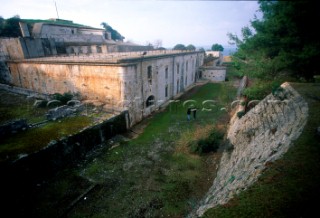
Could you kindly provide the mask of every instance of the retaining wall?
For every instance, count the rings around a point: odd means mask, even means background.
[[[61,139],[57,141],[51,141],[44,149],[21,158],[12,163],[4,163],[0,166],[1,180],[3,184],[2,187],[13,187],[14,185],[21,186],[28,184],[36,184],[45,179],[50,177],[67,166],[76,163],[81,159],[85,158],[86,154],[96,146],[116,135],[126,132],[128,125],[128,112],[124,110],[121,114],[94,126],[86,128],[75,134]]]

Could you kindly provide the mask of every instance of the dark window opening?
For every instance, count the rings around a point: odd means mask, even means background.
[[[168,79],[168,67],[166,67],[165,70],[165,79]]]
[[[179,92],[179,78],[177,81],[177,95]]]
[[[168,85],[166,85],[165,90],[165,97],[168,97]]]
[[[101,46],[97,46],[96,49],[97,49],[97,53],[102,53],[102,47]]]
[[[148,82],[151,84],[152,84],[152,66],[148,66],[147,71]]]
[[[155,99],[153,95],[152,95],[148,97],[146,103],[146,107],[150,107],[150,106],[154,105]]]

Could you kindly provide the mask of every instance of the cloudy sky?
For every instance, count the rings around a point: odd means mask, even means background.
[[[158,40],[162,40],[162,46],[167,47],[172,47],[179,43],[187,45],[192,44],[196,46],[207,46],[216,43],[228,46],[227,32],[235,33],[239,35],[242,27],[246,26],[253,19],[255,14],[259,17],[258,4],[256,1],[183,1],[163,0],[164,1],[149,0],[63,0],[0,0],[0,16],[6,19],[18,14],[23,19],[41,19],[56,18],[57,14],[55,6],[55,1],[57,6],[59,18],[62,19],[72,20],[77,23],[100,28],[101,22],[106,22],[119,32],[129,40],[141,44],[152,43]]]

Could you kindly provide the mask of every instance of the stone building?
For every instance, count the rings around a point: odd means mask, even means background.
[[[108,39],[108,35],[103,29],[99,29],[73,25],[71,21],[66,24],[36,23],[30,29],[26,24],[20,23],[21,30],[25,37],[9,39],[1,39],[0,54],[0,82],[23,88],[44,94],[64,93],[68,92],[81,95],[81,100],[95,101],[104,105],[105,110],[114,112],[129,111],[131,126],[165,104],[171,99],[180,94],[196,82],[199,76],[198,71],[204,60],[204,52],[190,51],[177,51],[161,50],[145,51],[148,47],[121,42],[116,42]]]
[[[37,58],[18,60],[8,60],[7,63],[10,73],[10,84],[16,86],[32,90],[41,93],[47,94],[71,92],[79,94],[83,100],[88,100],[101,102],[106,110],[114,112],[120,112],[124,110],[129,110],[131,126],[141,120],[195,83],[198,77],[197,70],[202,65],[205,53],[193,51],[149,51],[144,56],[142,52],[130,53],[115,53],[102,56],[50,57]]]
[[[201,67],[201,76],[203,79],[207,79],[214,82],[218,82],[225,81],[226,77],[226,67],[220,65],[223,63],[223,56],[222,52],[218,51],[206,51],[206,59],[205,63],[203,67]]]

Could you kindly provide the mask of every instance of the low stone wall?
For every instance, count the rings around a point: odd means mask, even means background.
[[[235,115],[231,121],[227,137],[230,142],[229,151],[225,151],[222,156],[217,174],[212,186],[206,196],[201,206],[197,211],[198,216],[203,215],[206,210],[215,206],[227,203],[234,195],[244,190],[255,182],[268,163],[279,159],[290,147],[293,141],[299,137],[307,121],[308,111],[308,106],[304,99],[287,83],[281,85],[283,90],[276,95],[269,95],[240,119]]]
[[[39,151],[21,158],[13,163],[8,163],[0,165],[1,178],[2,176],[1,182],[5,182],[7,186],[12,186],[12,184],[21,185],[21,180],[24,183],[29,183],[33,184],[53,175],[68,165],[75,163],[84,158],[88,152],[94,148],[94,146],[98,145],[118,134],[126,132],[128,123],[128,112],[126,111],[118,115],[97,125],[83,129],[83,130],[75,134],[57,141],[52,141],[43,149]]]
[[[26,119],[18,119],[20,120],[15,120],[8,123],[6,123],[2,125],[0,125],[0,137],[3,138],[10,136],[13,134],[18,133],[16,132],[24,131],[29,128],[29,126]]]
[[[46,94],[39,93],[32,90],[19,87],[15,86],[8,85],[6,84],[1,84],[0,82],[0,90],[4,90],[10,92],[18,94],[20,94],[28,96],[34,96],[32,97],[43,99],[50,100],[50,96]]]

